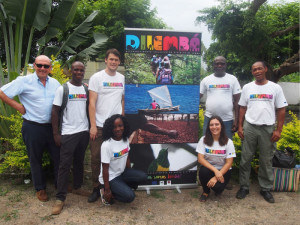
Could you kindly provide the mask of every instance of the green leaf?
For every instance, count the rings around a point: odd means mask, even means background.
[[[22,14],[24,6],[25,0],[3,0],[3,4],[5,11],[8,16],[13,17],[19,19],[21,19]]]
[[[30,11],[28,7],[32,7],[33,6],[29,4],[27,8],[27,12],[26,16],[25,23],[29,23],[33,25],[33,27],[40,31],[46,27],[48,23],[50,18],[51,10],[52,0],[35,0],[35,4],[37,5],[37,9],[34,14]],[[32,15],[32,18],[30,18],[32,20],[28,21],[26,20],[29,19],[29,15]]]
[[[85,49],[79,53],[78,52],[78,56],[85,58],[89,56],[93,56],[99,54],[99,50],[105,43],[108,39],[109,38],[105,35],[101,33],[94,33],[94,37],[95,43],[94,43],[89,47]]]
[[[44,51],[44,54],[48,56],[49,57],[53,56],[51,55],[56,55],[59,50],[59,47],[55,46],[47,46]]]
[[[99,11],[95,11],[92,13],[76,28],[75,29],[73,33],[69,35],[68,39],[64,42],[63,46],[62,46],[57,54],[62,51],[67,51],[71,48],[77,48],[80,44],[89,39],[88,33],[92,27],[93,21],[93,19],[97,16],[98,12]]]
[[[38,44],[41,46],[45,46],[47,42],[48,42],[58,34],[59,30],[66,30],[66,29],[73,20],[76,12],[76,8],[78,3],[78,0],[62,0],[64,1],[60,2],[58,8],[54,14],[52,19],[50,23],[47,28],[46,32],[44,36],[38,40]]]

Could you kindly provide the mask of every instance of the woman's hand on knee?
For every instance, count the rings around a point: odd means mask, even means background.
[[[214,178],[211,178],[207,184],[207,187],[211,188],[214,187],[217,182],[218,181],[216,177],[212,177]]]
[[[218,181],[222,183],[224,183],[224,178],[222,173],[218,170],[217,170],[213,173],[215,173],[215,176],[217,180]]]

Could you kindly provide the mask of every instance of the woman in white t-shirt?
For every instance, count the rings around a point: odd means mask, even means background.
[[[211,189],[215,192],[216,195],[221,194],[229,181],[231,174],[231,167],[233,162],[233,158],[236,156],[234,146],[232,140],[227,137],[225,132],[225,128],[224,124],[222,120],[219,116],[212,116],[209,120],[205,135],[199,141],[196,150],[198,153],[198,161],[201,165],[199,172],[199,177],[201,184],[203,188],[203,192],[200,198],[201,203],[206,201]]]
[[[140,183],[146,180],[147,176],[144,172],[133,169],[130,168],[130,161],[128,156],[130,148],[128,138],[130,133],[128,123],[123,115],[115,114],[106,120],[103,127],[103,139],[104,141],[101,147],[101,169],[99,177],[99,181],[101,185],[100,193],[103,204],[107,205],[111,204],[113,198],[119,201],[128,203],[133,201],[135,197],[135,192],[131,189],[136,189]]]

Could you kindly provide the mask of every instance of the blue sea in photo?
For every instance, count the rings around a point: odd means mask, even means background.
[[[172,113],[183,114],[181,113],[190,114],[199,114],[199,85],[167,85],[169,90],[172,102],[174,106],[180,105],[180,110]],[[125,84],[125,114],[137,114],[139,109],[144,109],[148,108],[152,100],[148,92],[148,90],[164,85],[148,84]]]

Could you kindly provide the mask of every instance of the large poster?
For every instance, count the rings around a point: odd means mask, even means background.
[[[125,113],[131,128],[131,145],[130,158],[134,168],[144,170],[148,175],[148,180],[145,185],[169,186],[183,184],[196,184],[197,157],[195,146],[199,139],[198,135],[199,89],[201,61],[200,57],[201,33],[168,31],[164,30],[130,29],[125,29],[125,64],[126,76],[125,95]]]

